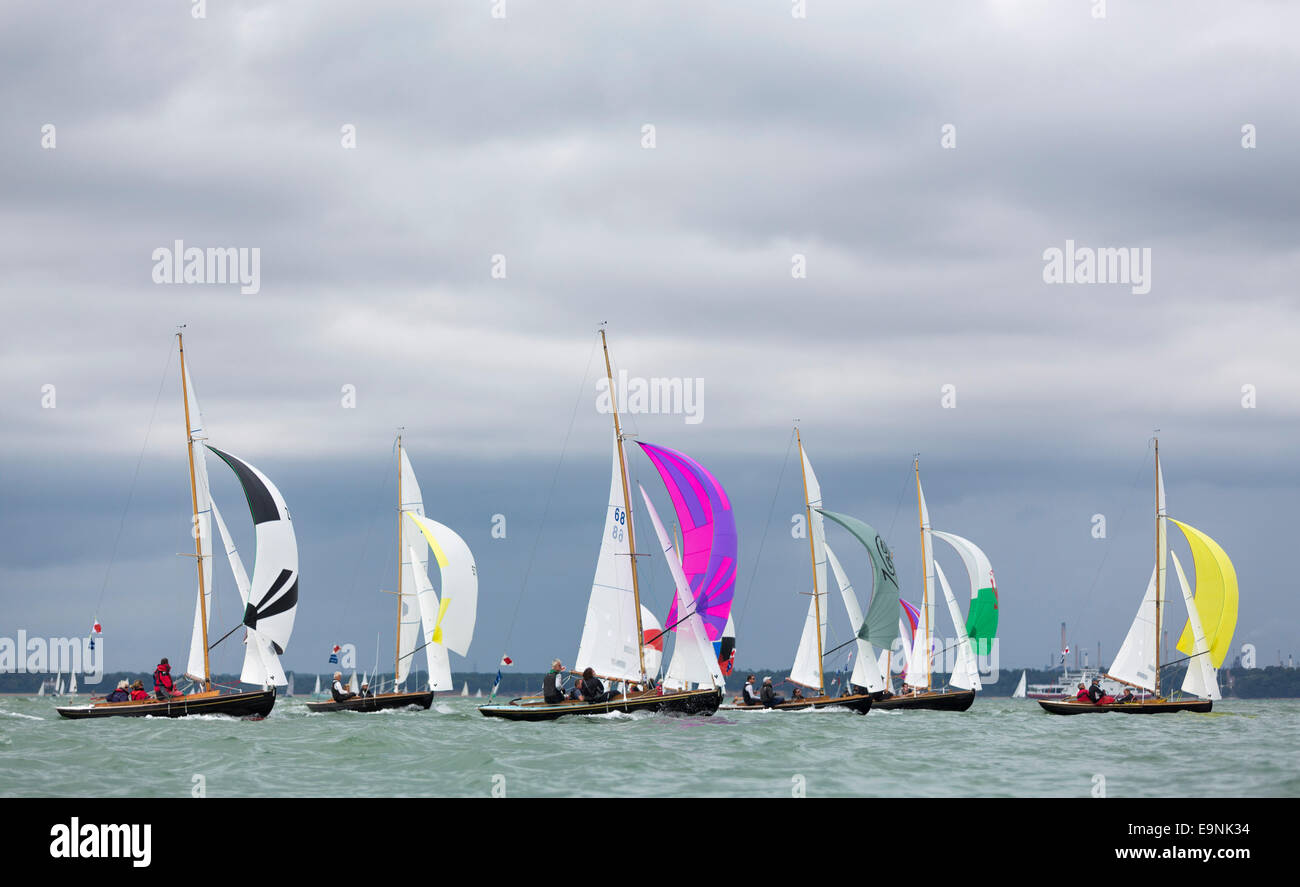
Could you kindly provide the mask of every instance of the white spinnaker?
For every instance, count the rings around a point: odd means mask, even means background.
[[[245,627],[245,652],[240,679],[244,683],[261,686],[287,686],[287,677],[270,641],[256,630]],[[243,604],[247,605],[250,592],[250,582],[232,537],[225,524],[214,499],[211,506],[220,539],[224,548]]]
[[[447,610],[439,600],[426,572],[417,562],[416,554],[413,550],[410,554],[410,563],[414,573],[418,606],[422,622],[424,643],[429,671],[429,684],[431,689],[445,691],[454,689],[447,650],[444,645],[431,639],[435,636],[441,636],[440,621],[445,619]],[[449,606],[450,600],[443,598]]]
[[[206,460],[206,452],[201,442],[206,437],[201,414],[187,366],[184,375],[189,421],[188,435],[198,443],[193,448],[194,487],[196,508],[192,517],[191,534],[198,537],[201,546],[204,599],[201,605],[196,592],[191,645],[185,675],[193,680],[200,681],[205,680],[204,629],[202,613],[206,611],[210,625],[212,609],[212,540],[210,510],[211,499]]]
[[[936,609],[935,578],[933,548],[933,537],[928,510],[918,476],[917,487],[925,574],[923,601],[909,661],[909,684],[913,687],[930,687],[932,682],[932,659]]]
[[[880,692],[886,689],[883,673],[877,661],[877,655],[874,645],[860,638],[856,638],[857,654],[850,680],[852,684],[866,688],[873,693]],[[825,548],[828,563],[839,587],[849,618],[850,628],[855,634],[861,629],[864,617],[852,585],[829,544]]]
[[[214,500],[211,503],[212,512],[226,554],[243,604],[247,604],[249,598],[250,586],[249,579],[241,559],[238,554],[237,549]]]
[[[953,547],[961,557],[966,569],[970,582],[970,599],[973,603],[980,589],[990,587],[992,583],[992,571],[991,562],[979,547],[969,540],[957,535],[941,531],[932,531],[932,536],[943,540]]]
[[[692,683],[717,687],[723,687],[725,682],[701,617],[696,610],[694,599],[673,543],[644,488],[639,488],[675,583],[678,621],[676,629],[673,655],[663,682],[667,689],[685,689]]]
[[[1189,586],[1181,564],[1175,552],[1170,552],[1188,613],[1193,635],[1193,651],[1182,686],[1184,692],[1206,699],[1217,700],[1222,698],[1215,671],[1212,665],[1208,644],[1203,631],[1199,613],[1194,603],[1193,593]]]
[[[632,586],[632,569],[629,533],[632,517],[626,513],[620,467],[620,442],[615,435],[612,450],[612,474],[604,530],[575,667],[576,672],[591,667],[598,676],[635,681],[641,681],[640,640],[637,636],[637,608]]]
[[[940,565],[936,561],[933,566],[944,595],[956,632],[957,637],[955,661],[950,680],[951,685],[964,689],[982,690],[982,685],[978,673],[976,660],[959,607]]]
[[[462,656],[467,655],[472,639],[476,620],[478,585],[476,565],[472,553],[462,537],[446,526],[429,518],[407,511],[406,516],[418,526],[432,553],[441,573],[441,610],[436,610],[438,635],[432,636],[424,598],[420,597],[420,609],[424,626],[423,641],[432,640]],[[418,552],[413,550],[410,554],[413,562],[417,560]]]
[[[1156,637],[1156,568],[1153,567],[1151,578],[1135,619],[1108,672],[1110,676],[1123,682],[1154,692],[1155,687]]]
[[[400,540],[402,589],[397,644],[396,684],[405,681],[414,658],[413,654],[420,642],[421,626],[421,614],[417,599],[417,572],[412,566],[417,564],[427,575],[428,545],[419,528],[410,521],[402,519],[400,523]],[[410,512],[423,516],[422,492],[404,447],[399,446],[399,476],[401,487],[399,512]],[[413,559],[410,551],[416,552]]]

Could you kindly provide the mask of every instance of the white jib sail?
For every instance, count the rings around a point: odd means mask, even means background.
[[[1027,672],[1022,671],[1022,675],[1017,686],[1013,692],[1012,698],[1026,698],[1027,692]]]
[[[850,680],[852,684],[867,688],[871,693],[882,692],[886,687],[883,671],[880,667],[874,645],[860,638],[856,638],[857,654]],[[839,587],[849,618],[850,628],[855,634],[861,629],[864,617],[852,585],[828,543],[825,548],[828,563]]]
[[[932,680],[932,662],[936,607],[935,578],[933,550],[933,537],[928,510],[918,477],[917,487],[924,561],[924,587],[923,602],[909,659],[909,684],[913,687],[930,687]]]
[[[1137,614],[1121,647],[1110,667],[1109,675],[1123,682],[1154,692],[1155,687],[1156,637],[1156,568],[1153,569],[1150,580]]]
[[[604,530],[575,667],[576,672],[591,666],[597,675],[612,679],[640,681],[641,675],[636,603],[632,587],[632,562],[628,531],[633,517],[626,513],[620,468],[620,441],[613,439],[611,479]]]
[[[192,516],[191,533],[201,543],[204,599],[201,606],[196,593],[191,645],[185,675],[192,680],[201,681],[205,679],[204,628],[202,614],[206,611],[210,623],[212,608],[212,541],[210,511],[211,498],[206,461],[206,451],[200,442],[206,437],[201,414],[187,366],[184,374],[185,392],[189,408],[189,436],[197,442],[193,449],[194,482],[196,509]]]
[[[951,674],[950,683],[958,688],[981,690],[982,684],[979,678],[976,659],[965,626],[959,606],[940,566],[936,561],[933,566],[944,595],[957,635],[954,667]]]
[[[417,565],[427,573],[428,545],[418,526],[405,519],[400,522],[401,579],[402,583],[397,644],[397,661],[395,683],[405,682],[414,658],[413,654],[420,642],[421,616],[416,597],[417,575],[413,565]],[[399,511],[424,516],[422,492],[404,447],[399,447],[399,475],[401,487]],[[410,551],[416,552],[413,559]]]
[[[444,619],[449,601],[445,596],[441,604],[426,573],[416,559],[416,552],[411,551],[410,562],[414,572],[416,597],[422,622],[429,673],[429,684],[431,689],[445,691],[454,689],[447,650],[444,644],[431,640],[435,637],[441,637],[440,621]]]
[[[1188,613],[1193,635],[1193,651],[1182,686],[1184,692],[1206,699],[1217,700],[1222,698],[1198,611],[1194,603],[1194,597],[1180,562],[1175,552],[1170,552]]]
[[[77,695],[78,690],[75,672],[70,672],[68,691],[69,695]]]
[[[685,689],[692,683],[723,688],[725,682],[701,617],[695,609],[695,602],[673,543],[644,488],[639,488],[675,583],[678,621],[673,655],[663,682],[667,689]]]
[[[655,615],[643,603],[641,607],[642,621],[642,629],[647,642],[644,652],[647,676],[657,677],[662,664],[663,648],[666,638],[661,624]],[[648,643],[652,640],[657,647]]]
[[[431,635],[423,597],[420,601],[421,616],[424,623],[424,640],[438,643],[462,656],[468,655],[476,621],[478,586],[476,563],[468,546],[460,536],[448,527],[429,518],[407,511],[407,516],[421,531],[441,572],[442,586],[441,609],[436,610],[435,630]],[[418,552],[411,552],[414,563]]]

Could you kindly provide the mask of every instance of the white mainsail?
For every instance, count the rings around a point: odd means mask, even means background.
[[[885,678],[874,645],[860,637],[856,639],[857,655],[850,680],[852,684],[866,688],[873,693],[880,692],[886,689]],[[851,629],[856,633],[861,629],[864,617],[855,592],[841,564],[828,543],[825,547],[827,560],[839,587],[848,615]]]
[[[397,643],[397,657],[395,683],[400,684],[406,680],[420,639],[422,621],[417,600],[417,566],[427,574],[428,556],[428,545],[418,526],[411,521],[403,519],[400,524],[401,579],[402,583]],[[399,480],[401,488],[399,510],[407,514],[424,515],[421,489],[405,450],[399,442]]]
[[[1017,686],[1013,692],[1012,698],[1026,698],[1027,690],[1027,672],[1022,670],[1022,675]]]
[[[319,696],[321,693],[321,685],[320,676],[316,675],[315,684],[313,692],[313,696]]]
[[[70,696],[76,696],[78,689],[75,672],[70,672],[68,692]]]
[[[939,564],[935,560],[934,569],[945,597],[952,620],[956,630],[957,638],[955,661],[951,676],[950,683],[959,688],[981,690],[982,686],[978,673],[977,662],[955,597]]]
[[[693,596],[676,550],[646,491],[640,486],[641,493],[675,583],[678,620],[673,656],[664,679],[664,687],[668,689],[685,689],[692,683],[720,688],[726,684],[702,619],[696,610]]]
[[[191,523],[191,534],[200,541],[202,552],[202,577],[203,599],[201,604],[196,594],[191,645],[185,673],[192,680],[201,681],[205,680],[205,654],[203,613],[206,612],[210,623],[212,608],[212,541],[210,512],[211,498],[205,451],[201,443],[206,437],[201,413],[187,366],[184,372],[185,397],[188,405],[188,436],[200,444],[193,447],[193,477],[195,500]]]
[[[806,491],[807,514],[811,515],[808,530],[811,536],[814,579],[814,593],[809,598],[809,607],[791,671],[790,681],[821,691],[822,673],[820,655],[825,646],[827,625],[827,575],[824,518],[816,509],[822,507],[822,497],[819,483],[804,449],[799,445]]]
[[[1157,571],[1154,566],[1150,580],[1137,614],[1126,637],[1109,669],[1110,676],[1123,682],[1155,692],[1156,652],[1156,603]],[[1164,589],[1160,588],[1162,599]]]
[[[637,610],[632,584],[632,561],[629,538],[632,516],[626,513],[620,466],[621,443],[615,434],[613,442],[611,482],[604,530],[575,667],[578,672],[590,666],[599,675],[608,678],[641,681],[640,640],[637,636]]]
[[[468,688],[468,682],[466,681],[462,689],[461,696],[466,697],[470,696]]]
[[[932,528],[917,469],[917,490],[923,551],[924,581],[923,602],[909,659],[908,684],[913,687],[930,687],[932,680],[932,659],[936,604]]]

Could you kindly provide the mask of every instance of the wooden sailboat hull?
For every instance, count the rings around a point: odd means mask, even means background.
[[[894,696],[876,701],[873,706],[878,710],[921,709],[962,712],[968,710],[973,703],[976,695],[974,689],[943,692],[929,692]]]
[[[419,692],[387,693],[365,698],[357,697],[340,702],[330,701],[307,703],[307,708],[313,712],[356,711],[361,712],[372,712],[416,706],[425,710],[430,709],[434,695],[432,691]]]
[[[788,700],[770,708],[776,711],[802,711],[810,709],[819,709],[842,710],[864,714],[871,709],[874,703],[871,695],[855,694],[855,695],[836,697],[823,696],[796,700]],[[768,707],[761,705],[730,705],[720,706],[720,710],[733,711],[765,711]]]
[[[521,697],[504,704],[480,706],[478,711],[485,716],[517,721],[544,721],[572,715],[596,715],[617,712],[629,713],[639,711],[688,715],[711,715],[718,709],[721,698],[721,692],[712,688],[687,691],[671,691],[660,694],[654,691],[617,698],[606,703],[592,704],[576,701],[548,704],[536,697]]]
[[[1201,713],[1209,713],[1212,709],[1212,701],[1196,699],[1175,701],[1169,700],[1154,700],[1125,703],[1104,704],[1084,703],[1076,701],[1059,701],[1037,700],[1040,706],[1049,713],[1060,715],[1067,715],[1116,712],[1128,714],[1149,714],[1185,711]]]
[[[55,708],[62,717],[72,719],[94,719],[116,717],[162,717],[175,718],[193,715],[222,715],[231,717],[252,718],[264,717],[272,710],[276,696],[275,688],[265,690],[221,694],[216,691],[177,697],[162,701],[153,700],[133,702],[101,703],[84,706]]]

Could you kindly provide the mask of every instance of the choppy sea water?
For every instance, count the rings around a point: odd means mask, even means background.
[[[831,796],[1051,796],[1172,797],[1300,796],[1300,701],[1221,701],[1212,714],[1049,716],[1033,701],[979,697],[969,712],[720,712],[711,717],[609,715],[531,724],[484,718],[475,708],[485,700],[455,697],[436,700],[431,711],[311,714],[299,698],[279,698],[270,717],[258,722],[222,718],[63,720],[48,698],[0,697],[0,796],[186,797],[201,783],[207,796],[489,796],[495,790],[508,796]]]

